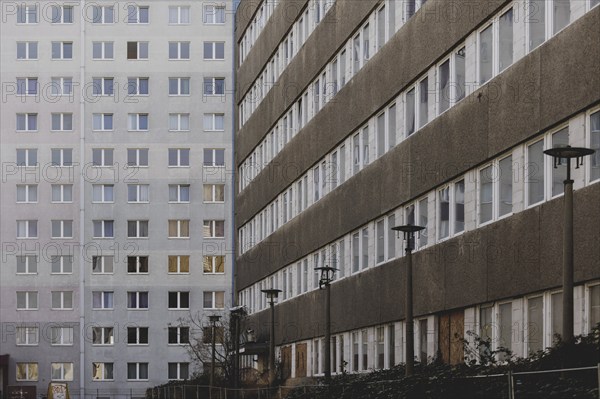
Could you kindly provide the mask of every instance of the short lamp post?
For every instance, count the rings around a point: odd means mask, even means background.
[[[209,385],[211,390],[214,385],[215,375],[216,350],[216,323],[220,320],[221,316],[217,315],[210,315],[209,320],[211,324],[211,329],[212,351],[211,362],[210,381]]]
[[[392,228],[392,230],[403,233],[403,237],[406,242],[405,250],[406,254],[406,296],[405,301],[406,345],[405,349],[406,355],[405,372],[406,376],[411,376],[414,372],[414,336],[413,313],[413,295],[412,272],[412,252],[415,247],[415,235],[426,228],[409,224],[407,225],[399,226]]]
[[[554,169],[566,163],[567,172],[567,176],[564,182],[564,216],[563,239],[563,312],[562,339],[566,342],[572,341],[574,336],[573,290],[574,272],[574,249],[573,226],[573,181],[571,177],[571,162],[574,158],[576,162],[576,169],[583,165],[583,157],[595,154],[595,150],[587,148],[565,146],[563,147],[557,147],[544,151],[546,155],[551,156],[554,160]]]
[[[331,379],[331,310],[330,303],[331,299],[330,290],[330,285],[334,278],[334,274],[338,269],[327,266],[323,267],[318,267],[314,269],[321,272],[319,283],[319,289],[325,288],[326,293],[325,308],[325,319],[324,358],[324,368],[325,382],[330,385]]]
[[[273,383],[275,376],[275,315],[274,306],[277,301],[279,293],[283,291],[280,290],[271,288],[273,289],[268,289],[260,290],[266,295],[271,311],[270,339],[269,354],[269,384]]]

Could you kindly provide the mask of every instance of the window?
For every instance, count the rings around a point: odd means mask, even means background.
[[[73,291],[54,291],[50,293],[52,302],[51,305],[53,310],[69,310],[73,309]]]
[[[28,166],[30,167],[37,166],[37,149],[16,149],[16,156],[17,166]]]
[[[188,149],[168,149],[168,157],[169,167],[190,167],[190,162],[189,156],[190,150]]]
[[[52,203],[69,203],[73,201],[73,184],[51,184],[52,196]]]
[[[38,113],[16,113],[16,131],[21,132],[28,131],[33,132],[37,131],[37,121]]]
[[[69,60],[73,58],[73,42],[52,42],[52,51],[51,55],[53,60]]]
[[[34,346],[38,345],[39,341],[39,327],[16,327],[16,335],[15,333],[16,341],[16,346]]]
[[[17,238],[37,238],[38,234],[37,227],[37,220],[17,220]]]
[[[225,149],[204,149],[204,166],[225,166]]]
[[[187,380],[189,377],[189,363],[168,363],[168,380]]]
[[[355,134],[352,139],[352,148],[353,165],[352,170],[353,174],[358,173],[363,168],[369,164],[369,154],[370,150],[369,145],[369,129],[367,125],[360,132]]]
[[[511,8],[494,21],[479,34],[479,83],[484,84],[500,72],[501,72],[513,63],[514,54],[513,49],[514,45],[513,38],[514,34],[513,29],[513,9]]]
[[[513,326],[512,317],[512,303],[508,303],[500,304],[498,307],[498,317],[499,319],[497,323],[498,329],[498,334],[497,347],[501,347],[510,350],[512,349]],[[502,352],[498,358],[501,361],[505,360],[505,356]]]
[[[184,113],[186,114],[180,113],[173,113],[169,115],[169,131],[190,131],[190,114]]]
[[[206,24],[221,24],[225,23],[225,6],[205,5],[204,8],[204,17],[203,22]]]
[[[92,345],[114,345],[114,327],[92,327]]]
[[[148,380],[148,363],[127,363],[127,380]]]
[[[568,145],[569,143],[569,128],[565,127],[528,146],[527,151],[527,162],[525,170],[525,180],[527,187],[527,200],[528,205],[534,205],[542,201],[547,198],[553,198],[563,193],[564,189],[564,180],[566,180],[566,168],[561,160],[557,168],[553,168],[553,159],[543,154],[544,148],[551,148]],[[546,178],[546,174],[550,174],[551,178]]]
[[[38,18],[37,5],[33,4],[29,5],[21,4],[17,6],[17,24],[35,24],[38,22]]]
[[[169,60],[190,60],[190,42],[169,42],[169,48],[168,46],[169,54]]]
[[[127,22],[131,24],[145,24],[149,22],[149,7],[147,6],[128,5],[127,11],[128,13],[127,18]]]
[[[96,96],[114,96],[114,78],[104,77],[106,78],[93,78],[92,94]]]
[[[406,93],[405,98],[405,122],[406,124],[405,129],[407,137],[414,133],[416,129],[416,107],[415,103],[416,99],[416,87]]]
[[[93,291],[92,294],[92,303],[93,309],[99,310],[100,309],[113,309],[113,297],[114,293],[107,291]]]
[[[203,226],[203,238],[225,238],[225,221],[221,220],[205,220]]]
[[[591,156],[590,165],[590,181],[595,181],[600,179],[600,111],[593,113],[590,117],[590,147],[597,152]]]
[[[114,238],[114,220],[94,220],[93,223],[93,238]]]
[[[128,184],[128,203],[149,203],[149,184]]]
[[[92,58],[95,60],[112,60],[114,57],[114,42],[92,42]]]
[[[485,83],[493,77],[493,54],[494,50],[493,45],[493,25],[490,25],[484,30],[480,33],[479,38],[479,74],[480,78],[479,80],[480,84]]]
[[[50,342],[52,346],[69,346],[73,345],[74,339],[74,327],[54,327],[54,326],[50,328]]]
[[[114,23],[114,6],[108,6],[92,5],[92,23],[99,24],[110,24]]]
[[[189,274],[190,270],[190,256],[173,256],[169,255],[168,258],[168,274]]]
[[[73,271],[73,259],[74,259],[72,255],[54,255],[50,257],[51,267],[51,274],[71,274]]]
[[[149,341],[149,327],[127,327],[127,345],[148,345]]]
[[[127,270],[128,274],[147,274],[149,271],[149,256],[127,256]]]
[[[92,165],[99,167],[109,167],[113,166],[113,149],[92,149]]]
[[[224,131],[224,126],[225,114],[208,113],[210,114],[204,114],[204,131]]]
[[[223,203],[225,200],[225,184],[205,184],[203,187],[203,201],[206,203]]]
[[[168,292],[168,309],[176,309],[180,310],[185,309],[190,309],[190,292]]]
[[[73,113],[51,113],[51,129],[54,131],[73,131]]]
[[[175,344],[180,345],[189,343],[189,327],[168,327],[168,344]]]
[[[33,255],[23,255],[19,256],[16,256],[16,274],[37,274],[38,264],[37,256]]]
[[[169,203],[190,203],[190,185],[169,185]]]
[[[131,167],[148,167],[148,149],[127,149],[127,165]]]
[[[73,160],[72,149],[61,148],[59,149],[51,149],[51,165],[58,167],[69,167],[73,166]]]
[[[134,114],[128,114],[128,119],[129,123],[128,127],[129,131],[148,131],[149,127],[149,114],[141,113]]]
[[[203,296],[203,309],[224,309],[224,291],[204,291]]]
[[[429,97],[428,78],[424,78],[418,85],[419,91],[419,105],[418,109],[419,123],[419,127],[423,127],[429,120]]]
[[[129,77],[128,80],[128,85],[127,87],[128,91],[128,95],[149,95],[149,78],[135,77]]]
[[[73,14],[74,10],[73,6],[59,5],[51,5],[51,23],[58,24],[62,23],[63,24],[68,24],[73,23]]]
[[[512,182],[513,178],[512,161],[512,156],[509,156],[486,167],[480,170],[479,175],[479,223],[483,224],[499,218],[508,214],[512,213]]]
[[[441,64],[438,69],[438,77],[439,103],[438,114],[442,113],[465,97],[465,48],[462,48]]]
[[[93,362],[92,379],[94,381],[105,381],[114,379],[113,373],[114,367],[114,363],[103,363]]]
[[[353,234],[351,242],[352,248],[351,252],[352,254],[352,272],[354,273],[369,267],[369,228],[365,228],[360,231]]]
[[[51,82],[51,93],[53,96],[72,95],[73,93],[73,83],[71,77],[52,77]]]
[[[148,59],[149,49],[149,42],[127,42],[127,60],[144,60]]]
[[[597,327],[600,322],[600,284],[596,285],[590,286],[588,288],[589,296],[589,300],[588,331],[592,331],[593,329]]]
[[[17,381],[38,381],[38,363],[16,363],[16,377],[15,377]]]
[[[148,299],[149,295],[148,292],[142,292],[136,291],[134,292],[127,292],[127,309],[132,310],[148,309]]]
[[[38,95],[38,79],[34,77],[30,77],[28,78],[17,78],[17,95]]]
[[[225,95],[225,78],[211,77],[209,78],[204,78],[204,85],[203,94],[207,96],[220,95]]]
[[[527,299],[527,322],[525,330],[526,334],[527,350],[528,355],[534,354],[544,349],[544,306],[543,296],[538,296]]]
[[[17,203],[37,203],[37,199],[38,187],[36,184],[30,185],[16,185],[17,191],[17,200],[16,198]]]
[[[16,291],[17,299],[17,310],[37,310],[38,306],[38,291]]]
[[[190,24],[190,6],[169,6],[169,24]]]
[[[185,77],[181,77],[177,78],[169,78],[169,95],[190,95],[190,78]]]
[[[98,113],[93,115],[93,130],[98,131],[113,131],[113,114]]]
[[[114,256],[92,256],[92,274],[112,274],[114,270]]]
[[[203,256],[203,274],[220,274],[224,273],[225,263],[225,256]]]
[[[128,221],[128,238],[148,238],[148,221],[138,220]]]
[[[204,42],[204,60],[225,60],[225,42]]]
[[[106,184],[96,184],[92,186],[93,192],[93,203],[112,203],[114,200],[114,185]]]
[[[189,220],[169,220],[168,225],[168,230],[169,228],[168,234],[169,238],[190,238],[189,231]]]
[[[442,240],[452,235],[462,232],[464,229],[464,198],[465,180],[460,180],[438,191],[438,239]]]
[[[38,60],[38,42],[28,41],[30,42],[17,42],[17,60]]]

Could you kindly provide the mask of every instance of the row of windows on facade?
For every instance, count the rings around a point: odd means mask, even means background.
[[[190,203],[192,199],[191,194],[191,184],[168,184],[168,203]],[[127,184],[127,203],[150,203],[149,184]],[[97,203],[114,203],[115,199],[114,184],[92,184],[92,202]],[[203,184],[203,202],[208,204],[213,203],[225,203],[225,184]],[[73,203],[73,184],[51,184],[51,203]],[[38,203],[38,184],[18,184],[16,192],[16,203]],[[128,164],[130,166],[148,166],[142,162],[142,165]]]
[[[41,94],[49,94],[53,96],[74,95],[74,84],[71,77],[53,77],[51,83],[42,86],[38,81],[38,77],[17,77],[16,83],[15,93],[20,96],[37,96]],[[98,77],[92,79],[92,82],[84,87],[84,94],[90,94],[94,96],[116,96],[120,87],[113,77]],[[149,95],[150,79],[146,77],[130,77],[123,88],[126,93],[131,96],[144,95]],[[187,77],[172,77],[168,79],[168,94],[171,96],[187,96],[191,95],[191,78]],[[225,78],[217,77],[206,77],[203,79],[202,92],[204,96],[220,96],[225,95]]]
[[[95,4],[89,5],[78,11],[74,5],[63,5],[55,4],[42,6],[38,4],[18,4],[16,11],[17,24],[37,24],[41,19],[53,24],[73,24],[76,20],[76,12],[80,12],[84,22],[96,24],[112,24],[120,22],[131,24],[150,24],[150,5],[134,5],[128,4],[121,10],[113,5],[101,5]],[[191,23],[191,6],[168,6],[168,24],[177,25],[187,25]],[[226,9],[224,5],[203,5],[203,24],[225,24]],[[164,9],[153,7],[156,11],[156,18],[163,15]],[[122,14],[122,20],[118,17]]]
[[[555,7],[544,7],[544,1],[530,0],[522,5],[516,2],[503,10],[446,55],[441,62],[424,73],[413,86],[409,87],[392,102],[398,102],[398,113],[400,123],[396,126],[397,115],[393,115],[393,125],[387,137],[378,132],[377,156],[381,156],[399,142],[397,138],[399,132],[401,140],[411,135],[435,118],[455,105],[476,89],[502,72],[529,51],[533,50],[564,28],[567,24],[583,15],[587,7],[591,8],[600,3],[595,0],[589,3],[564,1],[557,2]],[[354,36],[319,74],[316,79],[276,123],[274,128],[239,167],[241,192],[275,157],[289,142],[338,92],[390,38],[395,32],[388,27],[394,10],[389,8],[393,2],[376,10]],[[538,21],[526,21],[515,19],[523,11],[527,15],[533,11],[541,10]],[[247,120],[246,110],[242,102],[240,106],[240,120]],[[520,43],[526,43],[526,38],[530,39],[526,50]],[[375,45],[370,40],[374,35]]]
[[[74,377],[74,364],[70,362],[50,363],[50,381],[73,381]],[[16,381],[29,381],[34,382],[39,380],[39,364],[34,362],[18,362],[16,365]],[[187,380],[190,376],[190,367],[188,362],[168,362],[167,366],[168,380]],[[114,380],[114,363],[93,362],[92,365],[92,380],[96,381],[109,380]],[[127,380],[133,381],[140,380],[145,381],[149,379],[149,363],[137,362],[139,363],[127,363]]]
[[[335,0],[310,0],[304,10],[303,10],[285,38],[280,42],[274,55],[267,61],[266,65],[260,73],[258,78],[245,96],[242,101],[242,105],[247,112],[241,114],[245,119],[239,122],[241,127],[243,125],[260,104],[270,90],[286,68],[291,62],[317,26],[324,20],[324,16],[331,7],[333,7]],[[240,66],[243,61],[250,50],[256,38],[254,35],[254,26],[250,25],[247,32],[242,39],[239,45],[240,59]]]
[[[167,266],[166,270],[168,274],[190,274],[193,265],[190,255],[167,255]],[[73,274],[74,255],[51,255],[49,259],[50,261],[50,274],[54,275]],[[16,274],[23,275],[37,275],[39,267],[39,260],[37,255],[18,255],[15,257],[16,265]],[[92,274],[104,274],[111,275],[115,273],[115,262],[114,256],[108,255],[100,255],[91,257],[91,266]],[[150,256],[127,256],[125,260],[127,274],[150,274]],[[203,255],[202,260],[203,274],[223,274],[225,271],[225,255]],[[117,267],[120,265],[117,261]]]
[[[74,56],[74,41],[52,41],[50,49],[51,60],[72,60]],[[125,52],[127,60],[149,60],[149,41],[127,41]],[[187,41],[168,41],[168,60],[191,60],[191,42]],[[91,50],[92,60],[114,60],[115,48],[115,43],[112,41],[93,41]],[[225,60],[225,42],[208,41],[204,41],[202,50],[203,60]],[[38,60],[38,41],[18,41],[16,50],[17,60]]]
[[[508,352],[498,349],[505,348],[515,356],[526,357],[542,351],[556,343],[556,334],[562,334],[562,292],[548,291],[520,298],[464,309],[460,327],[465,336],[451,337],[452,345],[460,345],[461,359],[476,360],[481,356],[491,356],[492,351],[499,351],[495,356],[498,361],[508,360]],[[405,322],[397,322],[333,335],[330,345],[331,351],[331,369],[333,374],[341,374],[345,372],[362,372],[393,367],[404,360]],[[414,325],[415,359],[422,363],[428,363],[437,357],[442,342],[448,343],[448,336],[443,336],[442,325],[446,315],[417,316]],[[309,375],[317,376],[324,372],[324,338],[317,338],[310,341],[300,342],[279,349],[285,366],[297,370],[307,370]],[[600,284],[593,283],[586,286],[576,287],[577,295],[583,292],[576,305],[582,317],[575,322],[581,324],[574,330],[583,334],[591,333],[600,321]],[[472,333],[477,334],[486,345],[477,346]],[[295,365],[291,353],[295,349]],[[464,346],[463,338],[468,345]]]
[[[261,288],[282,287],[284,300],[318,288],[319,273],[314,272],[311,285],[309,270],[328,265],[338,268],[337,279],[393,259],[397,256],[395,237],[391,230],[402,218],[404,224],[416,224],[426,227],[414,244],[417,250],[508,216],[563,194],[566,167],[554,168],[553,160],[542,153],[546,149],[586,140],[569,137],[569,127],[565,126],[547,134],[542,138],[513,150],[510,155],[504,155],[452,182],[441,187],[344,237],[340,240],[318,250],[296,264],[290,265],[273,276],[264,279],[241,293],[241,300],[251,311],[265,309],[266,301],[260,294]],[[240,245],[254,246],[253,238],[263,239],[278,226],[268,212],[240,230]],[[590,136],[587,141],[596,149],[600,150],[600,112],[589,113],[574,117],[569,124],[573,126],[582,125],[582,119],[588,122]],[[582,185],[600,181],[600,151],[590,159],[586,180],[583,173],[576,175],[576,181]],[[283,206],[291,212],[294,200],[293,191],[283,200]],[[515,192],[520,197],[519,204],[515,204]],[[304,196],[305,190],[299,192]]]
[[[148,310],[150,307],[149,299],[150,293],[146,291],[128,291],[126,297],[126,309],[131,310]],[[73,310],[74,299],[74,295],[73,291],[51,291],[51,310]],[[16,291],[16,297],[17,301],[16,310],[38,310],[39,297],[39,291]],[[114,310],[114,291],[92,291],[92,309],[97,310]],[[168,300],[167,307],[171,310],[189,310],[191,301],[191,293],[184,291],[168,292]],[[224,291],[203,291],[203,309],[224,309]]]
[[[51,151],[51,159],[50,166],[63,167],[71,167],[77,164],[73,158],[73,149],[69,148],[53,148]],[[190,156],[191,150],[188,148],[168,148],[168,167],[190,167]],[[92,150],[92,159],[91,166],[102,167],[112,167],[116,165],[114,158],[114,149],[110,148],[96,148]],[[33,148],[18,148],[16,151],[16,166],[35,167],[39,166],[37,149]],[[204,159],[203,166],[208,167],[225,167],[225,149],[208,149],[204,148],[203,153]],[[128,159],[127,165],[132,166],[148,167],[148,159],[149,149],[135,149],[135,161]],[[130,161],[137,162],[131,165]],[[128,158],[132,154],[128,153]]]
[[[16,220],[16,239],[38,239],[38,220],[34,219],[28,220]],[[58,239],[68,239],[73,238],[73,220],[51,220],[51,237]],[[225,238],[225,220],[203,220],[202,238]],[[115,238],[115,220],[92,220],[93,232],[93,238]],[[127,238],[149,238],[149,220],[127,220]],[[190,220],[168,220],[168,238],[190,238]]]
[[[64,112],[62,113],[51,113],[50,128],[50,132],[70,132],[74,131],[73,113]],[[190,113],[168,113],[168,131],[189,132],[192,128],[192,118]],[[16,132],[37,132],[40,127],[38,121],[38,113],[16,113]],[[225,130],[225,114],[219,113],[205,113],[203,116],[203,130],[209,132],[221,132]],[[127,131],[146,131],[150,130],[150,115],[146,113],[128,113],[128,118]],[[113,131],[115,126],[113,113],[94,113],[92,117],[92,130],[97,131]]]
[[[249,51],[256,41],[256,40],[273,14],[273,13],[280,1],[281,0],[262,0],[256,8],[255,14],[241,37],[240,42],[239,65],[243,62]],[[240,12],[244,12],[244,10],[240,8]]]

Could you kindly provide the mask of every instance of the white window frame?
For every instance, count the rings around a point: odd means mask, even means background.
[[[17,184],[16,187],[17,198],[16,199],[16,203],[27,204],[33,204],[38,203],[38,184]],[[19,193],[20,189],[26,194],[23,200],[19,200]],[[31,198],[29,197],[35,197],[35,201]]]
[[[223,291],[203,291],[203,309],[209,309],[207,310],[216,309],[214,310],[220,309],[224,309],[225,307],[225,292]],[[204,307],[204,296],[207,292],[212,294],[212,298],[211,302],[212,306],[208,308]],[[223,296],[223,308],[218,308],[216,307],[217,303],[217,294],[222,292]]]
[[[113,310],[114,308],[114,292],[112,291],[93,291],[92,294],[92,309],[95,310]],[[94,296],[98,296],[98,294],[101,303],[101,307],[94,307]],[[107,302],[109,302],[113,305],[110,307],[106,306]]]
[[[52,56],[51,60],[55,61],[60,60],[72,60],[74,56],[74,42],[70,41],[53,41],[51,45],[52,45],[52,53],[54,53],[55,48],[58,44],[60,50],[59,52],[59,56],[56,58]],[[71,57],[66,57],[65,52],[66,54],[66,48],[69,44],[71,47]]]
[[[38,221],[36,220],[17,220],[17,226],[22,222],[26,235],[24,236],[20,236],[17,234],[15,238],[20,239],[37,239],[39,234],[38,227]],[[35,230],[35,235],[33,235],[33,230]],[[17,227],[17,233],[19,233],[18,232],[19,228]]]
[[[225,114],[223,113],[206,113],[204,114],[203,123],[204,131],[211,132],[218,132],[225,131]],[[223,128],[221,129],[217,129],[217,118],[222,118],[222,122]],[[207,118],[210,118],[210,124],[209,128],[207,128]]]
[[[39,377],[39,364],[36,362],[17,362],[15,366],[16,366],[17,371],[15,374],[15,380],[18,381],[38,381]],[[18,378],[19,373],[18,372],[19,365],[25,365],[26,374],[28,377],[31,375],[36,375],[36,378],[24,378],[25,379]]]
[[[225,185],[223,184],[204,184],[203,187],[203,202],[206,203],[217,203],[217,204],[226,202],[225,201]],[[217,200],[217,186],[221,186],[224,194],[223,200]],[[207,186],[210,187],[211,193],[211,199],[208,201],[204,195],[206,191]]]
[[[226,95],[225,77],[204,77],[203,82],[203,96],[222,96]],[[222,81],[223,93],[217,93],[218,82]]]
[[[112,184],[96,184],[92,185],[92,203],[114,203],[114,185]],[[98,200],[100,201],[94,199],[94,190],[96,187],[100,187],[101,200]],[[111,192],[112,200],[108,200],[107,197],[108,192],[106,188],[111,187]]]
[[[171,307],[169,303],[168,305],[168,309],[171,310],[189,310],[191,305],[191,296],[189,291],[169,291],[168,294],[168,303],[170,298],[171,294],[176,294],[176,307]],[[182,307],[182,298],[183,298],[186,293],[187,297],[188,307]],[[190,274],[188,273],[183,272],[181,273],[175,273],[176,274]],[[173,273],[169,273],[169,274],[173,274]]]
[[[189,168],[190,166],[191,161],[189,157],[190,153],[190,149],[188,148],[169,148],[168,151],[176,151],[177,157],[177,163],[174,165],[169,164],[168,167],[173,168]],[[187,151],[188,153],[188,164],[186,165],[182,164],[182,151]]]
[[[191,78],[189,77],[169,77],[169,96],[190,96],[191,94]],[[170,89],[172,80],[177,82],[177,90],[175,93],[171,93]],[[187,80],[187,84],[188,92],[184,92],[183,87],[184,87],[183,82]]]
[[[128,113],[128,131],[134,131],[145,132],[149,131],[149,120],[150,118],[148,113]],[[140,127],[142,123],[144,116],[145,118],[147,127],[145,128]]]
[[[50,22],[53,24],[73,24],[74,18],[74,7],[71,5],[61,5],[55,4],[51,6],[51,13],[52,17]],[[70,21],[68,15],[67,10],[70,10]],[[58,19],[54,18],[55,15],[57,15]]]
[[[93,148],[92,150],[92,154],[93,156],[95,151],[100,151],[100,164],[96,165],[92,163],[93,166],[97,168],[106,168],[113,167],[114,165],[114,149],[110,148]],[[112,158],[112,164],[107,163],[109,158],[108,156],[110,153],[110,158]]]
[[[147,220],[128,220],[127,223],[128,232],[127,237],[129,239],[148,239],[149,237],[149,221]],[[131,236],[129,234],[129,227],[131,226],[135,226],[135,235]],[[147,235],[142,235],[143,230],[142,226],[146,223],[146,229]]]
[[[92,381],[114,381],[114,363],[110,362],[92,362]],[[100,369],[100,375],[97,379],[95,374],[93,374],[95,368]],[[111,365],[109,374],[107,365]]]
[[[53,255],[50,260],[51,266],[51,275],[66,275],[73,274],[74,259],[73,255]],[[56,263],[58,265],[60,270],[56,271],[52,269]],[[69,268],[66,267],[69,266]]]
[[[98,239],[113,239],[114,237],[114,220],[93,220],[93,231],[98,223],[100,223],[100,227],[102,231],[102,236],[96,236],[94,231],[93,232],[93,238]],[[112,224],[113,235],[111,236],[107,236],[107,227],[109,223]]]
[[[203,274],[208,275],[221,275],[225,274],[225,264],[226,256],[224,255],[206,255],[204,256],[203,257]],[[218,258],[222,258],[223,262],[223,272],[218,272],[216,266],[218,262],[217,263]],[[204,269],[204,265],[208,259],[211,265],[211,270],[212,271],[208,272]]]
[[[96,4],[92,6],[92,15],[89,20],[94,24],[115,24],[115,17],[114,6],[101,6]],[[110,11],[111,18],[108,18],[107,10],[111,10]],[[100,18],[95,18],[95,14],[100,14],[96,16]]]
[[[92,274],[99,275],[104,275],[108,274],[109,275],[114,274],[114,256],[100,255],[98,256],[93,256],[91,264],[92,266]],[[100,267],[100,271],[94,271],[94,264],[98,264]],[[111,259],[111,267],[110,270],[107,266],[108,264],[107,259]]]
[[[14,258],[17,264],[16,267],[16,275],[38,275],[38,260],[36,255],[18,255]],[[20,260],[23,264],[26,271],[19,272],[18,264]]]
[[[17,41],[17,54],[16,59],[19,61],[34,60],[38,60],[39,52],[39,47],[37,41]],[[24,57],[19,57],[19,46],[23,44]],[[34,51],[36,56],[34,57],[31,55]],[[35,46],[35,51],[33,49]]]
[[[93,114],[92,123],[92,129],[95,131],[113,131],[114,129],[114,114],[112,113],[95,113]],[[108,117],[110,118],[112,127],[109,130],[106,126],[106,118]],[[100,124],[100,128],[98,129],[94,128],[95,125],[94,120],[95,119],[99,120]]]
[[[168,59],[171,61],[189,61],[191,58],[191,43],[188,41],[169,41],[168,44]],[[171,57],[171,46],[175,44],[176,50],[176,57]],[[187,49],[188,57],[186,58],[183,57],[183,51],[187,44]]]
[[[203,232],[204,234],[206,228],[208,227],[210,235],[206,236],[203,234],[203,238],[214,239],[221,239],[225,238],[225,224],[225,220],[204,220],[203,223]],[[216,234],[217,230],[216,225],[217,227],[217,222],[222,222],[224,227],[223,230],[224,231],[224,235],[222,236],[217,236]]]
[[[56,132],[62,132],[73,131],[73,113],[62,112],[60,113],[51,113],[51,131]],[[66,123],[65,123],[70,117],[71,123],[71,128],[69,129],[65,128]],[[54,123],[54,117],[58,117],[59,126],[56,126],[59,128],[55,128]]]
[[[586,144],[588,148],[592,148],[592,144],[591,117],[597,115],[600,119],[600,107],[597,107],[590,110],[586,113]],[[594,184],[600,182],[600,176],[592,181],[592,162],[590,158],[585,162],[587,165],[586,170],[587,176],[585,180],[587,184]],[[600,148],[598,148],[596,154],[591,156],[600,159]],[[600,161],[598,166],[600,169]],[[600,2],[597,4],[600,5]]]
[[[35,326],[17,326],[15,332],[16,346],[39,346],[39,327]]]
[[[51,220],[52,230],[51,238],[56,239],[64,239],[73,238],[73,220]],[[60,235],[58,236],[54,236],[54,231],[55,223],[59,224],[56,226],[60,231]],[[65,235],[66,231],[69,230],[69,226],[70,224],[71,235]]]
[[[191,195],[191,185],[189,184],[170,184],[168,185],[169,191],[169,203],[190,203]],[[182,200],[183,195],[182,194],[182,190],[184,189],[187,188],[188,193],[187,198],[188,196],[188,200]],[[171,196],[171,188],[175,188],[176,190],[176,199],[172,199]]]
[[[73,310],[74,301],[75,299],[73,291],[51,291],[51,310]],[[59,307],[53,307],[56,294],[60,302]],[[70,298],[71,306],[67,308],[65,304],[67,302],[69,294]]]
[[[145,311],[150,308],[149,297],[149,291],[127,291],[127,310],[140,310]],[[146,307],[142,307],[140,302],[145,293],[147,305]],[[130,307],[130,299],[134,299],[134,307]]]
[[[25,301],[25,307],[21,308],[18,307],[18,299],[17,303],[16,311],[31,311],[38,310],[39,306],[39,295],[38,291],[17,291],[16,293],[18,298],[19,294],[23,294]],[[35,307],[30,303],[35,301]]]
[[[149,344],[149,327],[139,327],[135,326],[137,327],[127,327],[127,345],[130,346],[148,346]],[[142,330],[145,329],[146,331],[146,336],[147,342],[140,342],[141,340],[141,330]],[[130,342],[129,339],[130,330],[134,330],[136,338],[135,337],[135,342]]]
[[[145,6],[135,5],[129,4],[127,10],[127,24],[149,24],[150,14],[149,6]],[[143,21],[141,10],[145,10],[147,18],[147,20]]]
[[[50,330],[50,335],[49,339],[51,346],[73,346],[74,342],[74,328],[72,327],[56,326],[52,326]]]
[[[37,159],[37,149],[35,148],[18,148],[16,149],[17,161],[17,166],[26,167],[36,167],[40,164],[39,163]],[[18,161],[20,151],[22,151],[22,153],[24,157],[24,164],[20,164]],[[33,163],[33,160],[35,160],[35,163]]]
[[[455,190],[456,184],[462,181],[465,188],[465,196],[466,194],[466,189],[467,177],[466,175],[454,180],[453,182],[446,184],[435,190],[435,206],[436,222],[437,242],[441,242],[460,235],[466,231],[466,213],[467,209],[466,205],[466,201],[463,203],[465,220],[462,222],[465,224],[462,231],[455,232],[456,226],[456,205]],[[448,235],[445,237],[441,237],[441,215],[440,208],[441,204],[440,199],[440,192],[448,188],[449,196],[449,206]]]
[[[497,159],[477,169],[477,189],[476,193],[477,211],[477,222],[478,226],[484,226],[499,220],[501,220],[514,214],[514,187],[515,181],[514,177],[515,173],[515,163],[512,159],[512,153]],[[501,199],[500,186],[501,181],[500,176],[501,172],[500,163],[509,158],[511,158],[511,187],[513,187],[513,193],[512,197],[513,201],[513,210],[506,214],[500,216],[500,203]],[[482,188],[481,181],[481,172],[490,167],[493,172],[491,177],[492,181],[492,216],[490,220],[485,222],[481,222],[481,192]]]
[[[32,24],[37,24],[39,19],[39,15],[38,8],[37,4],[22,4],[17,5],[17,25]],[[19,20],[21,16],[24,17],[21,21]]]
[[[190,237],[190,220],[184,219],[171,219],[167,221],[170,222],[176,222],[177,232],[178,233],[174,236],[170,236],[167,238],[172,239],[189,239]],[[188,224],[188,236],[183,236],[182,233],[182,222],[187,222]]]
[[[93,91],[98,91],[92,94],[95,96],[114,96],[115,87],[114,86],[114,81],[115,81],[113,77],[97,77],[92,79],[92,87]]]
[[[127,55],[126,59],[129,61],[135,61],[148,60],[149,58],[149,42],[147,41],[129,41],[131,42],[127,42]],[[131,43],[135,43],[136,45],[136,51],[135,58],[129,58],[129,44]],[[146,57],[142,57],[142,49],[145,49]]]
[[[110,327],[92,326],[92,346],[113,346],[115,342],[115,334],[114,327]]]
[[[191,11],[190,6],[169,6],[169,25],[189,25],[191,22]],[[172,21],[171,17],[172,15],[172,11],[176,11],[177,15],[176,16],[176,21]],[[186,17],[183,11],[187,11],[187,19]]]
[[[38,77],[16,77],[17,87],[17,96],[38,96],[40,89],[40,85]],[[19,90],[22,86],[23,90]]]
[[[73,148],[51,148],[51,153],[52,159],[51,166],[56,167],[74,167],[73,156]],[[53,158],[58,153],[58,163],[55,163]],[[70,157],[70,162],[68,161]]]
[[[225,45],[226,43],[222,41],[206,41],[204,42],[203,43],[203,60],[210,61],[220,61],[225,60]],[[217,45],[223,45],[223,58],[217,58]],[[211,51],[212,57],[207,57],[206,51],[206,47],[207,45],[211,46]]]

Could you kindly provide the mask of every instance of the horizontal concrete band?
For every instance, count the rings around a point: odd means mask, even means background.
[[[371,220],[432,189],[557,124],[600,101],[600,75],[598,67],[600,60],[600,9],[595,9],[495,78],[488,84],[430,123],[409,139],[404,141],[272,235],[248,253],[251,258],[261,257],[271,244],[285,240],[298,242],[305,254]],[[242,193],[237,196],[236,227],[242,226],[340,141],[352,130],[347,124],[364,108],[374,103],[384,89],[376,87],[382,82],[392,82],[391,67],[383,58],[381,63],[374,62],[366,67],[367,74],[380,77],[376,80],[355,79],[323,111],[273,160],[278,167],[268,168]],[[309,234],[317,224],[318,234]],[[282,264],[276,263],[271,271]],[[372,114],[375,109],[363,114]]]
[[[487,226],[413,254],[413,276],[415,317],[524,295],[558,287],[562,285],[562,217],[564,200],[560,198]],[[404,319],[405,258],[400,258],[386,264],[336,282],[331,287],[331,302],[332,332],[336,333],[400,320]],[[600,235],[600,183],[577,191],[574,196],[575,282],[580,283],[600,277],[600,247],[597,242]],[[276,306],[276,345],[324,335],[324,291],[317,290]],[[268,339],[270,314],[268,310],[250,316],[248,323],[262,339]],[[240,263],[237,271],[253,271],[268,263],[268,258],[256,263]],[[243,273],[241,280],[248,282],[249,275]]]
[[[400,30],[337,95],[334,100],[335,104],[329,104],[329,112],[323,111],[304,128],[301,136],[314,136],[325,130],[322,125],[328,126],[332,118],[337,123],[335,132],[328,131],[331,138],[338,141],[355,129],[384,104],[389,101],[477,27],[491,18],[499,8],[507,4],[510,0],[487,0],[483,2],[474,2],[470,0],[430,0]],[[377,4],[377,0],[337,0],[326,19],[315,30],[254,113],[236,135],[236,159],[238,163],[245,159],[270,130],[274,124],[312,81],[332,57],[348,40]],[[261,43],[279,35],[279,31],[274,31],[264,38],[260,37],[256,45],[260,49],[253,49],[242,67],[237,70],[236,81],[240,101],[275,49]],[[347,113],[347,104],[353,104],[351,115]],[[287,159],[283,151],[275,160]],[[333,117],[331,113],[342,114],[343,118]],[[452,14],[452,19],[443,17]]]

